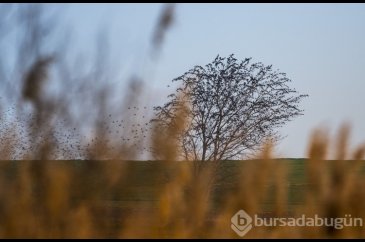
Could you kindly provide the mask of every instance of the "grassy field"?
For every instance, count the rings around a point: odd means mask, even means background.
[[[94,161],[75,160],[77,161],[50,161],[54,167],[62,166],[66,167],[72,171],[76,178],[73,181],[73,199],[80,201],[94,201],[100,207],[112,209],[118,209],[122,211],[137,210],[154,207],[162,188],[168,181],[169,168],[181,165],[181,163],[177,163],[167,166],[165,162],[161,161],[120,161],[123,169],[128,171],[123,175],[124,184],[119,189],[115,189],[113,194],[108,194],[108,190],[102,188],[107,186],[108,181],[100,173],[98,167],[105,166],[109,166],[107,161],[98,162]],[[287,203],[289,212],[297,206],[303,204],[304,200],[304,193],[309,184],[306,178],[306,159],[289,159],[274,159],[274,165],[284,165],[287,169],[287,178],[284,185],[288,190],[288,199]],[[224,161],[221,169],[219,173],[220,178],[214,189],[214,198],[216,206],[219,206],[220,201],[224,199],[225,194],[229,193],[236,185],[240,183],[238,172],[248,164],[257,160],[248,160],[246,161]],[[9,177],[15,178],[18,174],[17,169],[28,161],[2,161],[2,168],[7,170],[6,173]],[[274,202],[273,197],[269,195],[262,205],[262,212],[270,212],[272,206]],[[268,179],[266,185],[269,189],[273,186]],[[362,167],[362,172],[365,172],[365,161]],[[325,162],[333,162],[330,160]]]
[[[342,160],[346,166],[339,177],[332,176],[336,171],[331,164],[339,167],[339,162],[332,160],[324,161],[309,159],[267,159],[265,160],[224,161],[216,177],[211,195],[207,201],[202,194],[206,189],[200,182],[204,183],[206,179],[195,181],[187,177],[187,162],[148,161],[88,161],[84,160],[64,161],[1,161],[0,166],[2,174],[0,178],[2,185],[0,192],[3,201],[0,212],[4,218],[0,225],[0,231],[6,238],[43,237],[57,237],[146,238],[175,238],[195,237],[202,238],[237,237],[230,228],[230,219],[234,213],[240,209],[263,216],[275,216],[282,210],[281,216],[295,216],[301,213],[308,214],[322,212],[331,216],[343,216],[343,212],[361,216],[363,210],[356,198],[362,199],[361,180],[365,172],[365,162],[360,161],[359,177],[352,179],[346,176],[356,174],[344,171],[357,161]],[[361,237],[362,232],[357,230],[336,234],[313,230],[310,234],[300,228],[274,231],[268,230],[260,230],[256,228],[248,237],[275,237],[277,232],[284,238],[301,237]],[[334,202],[344,208],[337,208],[338,214],[331,215],[330,205]],[[327,174],[335,180],[325,184]],[[346,189],[347,180],[356,187]],[[137,230],[141,225],[149,227],[146,231]],[[210,223],[214,225],[210,230],[205,227]],[[186,231],[180,227],[186,225]],[[285,172],[279,169],[285,167]]]

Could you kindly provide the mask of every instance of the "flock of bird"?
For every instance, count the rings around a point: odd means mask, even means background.
[[[105,142],[106,152],[106,156],[109,151],[116,151],[119,149],[133,149],[139,155],[145,154],[148,150],[148,133],[151,129],[150,121],[147,118],[147,107],[140,108],[136,106],[132,107],[128,107],[128,111],[123,115],[124,119],[120,118],[112,118],[117,115],[110,114],[106,117],[102,119],[102,125],[94,126],[90,125],[86,132],[81,129],[85,122],[81,125],[71,126],[70,122],[64,119],[58,119],[45,125],[37,126],[35,121],[36,117],[33,113],[19,115],[15,107],[9,108],[0,115],[0,160],[4,159],[19,160],[28,158],[35,154],[44,142],[49,142],[51,145],[50,151],[52,159],[68,160],[77,159],[88,159],[90,152],[101,142]],[[3,157],[5,146],[10,157]]]

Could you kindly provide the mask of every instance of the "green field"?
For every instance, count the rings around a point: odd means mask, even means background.
[[[120,161],[120,164],[124,164],[123,168],[126,172],[123,175],[123,180],[120,186],[114,189],[112,194],[109,189],[104,189],[107,185],[106,177],[100,173],[102,166],[107,166],[109,161],[86,161],[78,160],[76,161],[50,161],[56,170],[58,166],[66,166],[72,170],[75,175],[72,184],[72,198],[76,201],[94,202],[95,206],[101,209],[112,209],[115,213],[132,210],[137,210],[155,207],[158,196],[163,186],[168,180],[169,169],[182,163],[170,164],[167,170],[166,162],[160,161]],[[304,193],[309,184],[306,178],[306,159],[276,159],[277,164],[284,164],[287,168],[287,177],[285,186],[288,188],[288,199],[287,203],[289,212],[295,207],[303,203]],[[224,161],[220,175],[224,178],[215,186],[214,195],[215,206],[219,206],[219,201],[223,200],[232,188],[240,182],[238,178],[238,171],[243,168],[250,162],[257,162],[254,160],[249,160],[245,161]],[[6,169],[6,174],[9,179],[14,179],[18,174],[17,170],[25,161],[2,161],[2,169]],[[273,202],[270,194],[262,205],[264,211],[269,211]],[[365,172],[365,161],[361,171]],[[270,183],[266,186],[273,186]]]
[[[185,191],[183,186],[179,188],[181,182],[174,172],[176,168],[190,163],[184,162],[144,161],[90,161],[77,160],[73,161],[0,161],[2,187],[4,204],[8,206],[17,201],[22,193],[27,193],[31,189],[31,197],[21,203],[21,206],[26,205],[28,210],[45,211],[41,208],[53,204],[62,204],[57,201],[65,202],[64,211],[72,211],[85,205],[90,213],[93,222],[98,230],[102,232],[101,237],[117,237],[116,233],[123,227],[123,223],[139,214],[153,216],[159,213],[164,206],[160,202],[161,194],[165,196],[170,193],[170,189],[179,189],[178,191]],[[216,219],[215,214],[221,214],[220,209],[227,207],[225,202],[237,194],[237,204],[241,204],[242,199],[254,192],[253,197],[257,198],[261,187],[267,187],[264,198],[258,202],[259,215],[266,216],[271,216],[277,201],[277,192],[274,182],[279,182],[279,187],[283,187],[286,193],[280,201],[285,208],[284,212],[288,215],[297,212],[301,205],[307,206],[305,199],[313,195],[306,194],[311,188],[311,182],[307,178],[307,164],[312,161],[304,159],[275,159],[271,161],[269,168],[259,160],[231,161],[222,161],[222,165],[217,176],[218,182],[214,186],[212,194],[211,204],[207,204],[207,221]],[[170,207],[186,202],[189,207],[196,197],[192,196],[172,201]],[[286,178],[279,180],[273,176],[279,166],[286,168]],[[247,189],[248,193],[238,193],[246,188],[246,184],[235,191],[245,180],[246,175],[254,179]],[[116,172],[120,175],[115,183],[111,182],[110,178]],[[365,175],[365,162],[361,161],[361,173]],[[67,178],[62,176],[62,170],[67,172]],[[174,186],[164,186],[171,182],[175,182]],[[33,222],[33,216],[29,214],[28,220]],[[330,169],[330,165],[321,167],[321,169]],[[13,192],[4,193],[7,188]],[[44,215],[49,220],[47,211]],[[230,207],[236,211],[237,207]],[[17,210],[10,214],[17,214]],[[323,161],[331,164],[332,161]],[[258,184],[256,189],[256,176]],[[266,174],[263,178],[260,174]],[[259,185],[260,180],[263,185]]]

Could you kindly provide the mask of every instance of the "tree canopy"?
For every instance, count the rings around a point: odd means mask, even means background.
[[[197,66],[171,81],[180,83],[175,92],[169,95],[167,103],[162,106],[155,106],[156,117],[152,120],[163,127],[171,127],[177,124],[176,114],[183,100],[188,104],[184,112],[187,122],[177,137],[183,159],[204,161],[211,160],[215,161],[240,158],[244,155],[261,147],[264,141],[270,138],[276,140],[280,137],[276,129],[304,112],[297,106],[306,95],[300,94],[288,85],[291,81],[284,73],[273,70],[271,65],[266,66],[262,63],[251,63],[251,57],[238,62],[233,54],[226,58],[218,56],[213,61],[204,67]]]

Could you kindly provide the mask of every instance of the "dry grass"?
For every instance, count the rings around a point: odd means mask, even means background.
[[[5,161],[1,163],[0,195],[1,199],[0,210],[1,216],[0,237],[7,238],[139,238],[239,238],[230,228],[230,219],[236,211],[243,209],[250,214],[262,214],[264,211],[262,206],[267,196],[274,196],[274,203],[270,211],[270,216],[313,216],[317,214],[323,217],[342,217],[346,214],[365,219],[365,205],[364,178],[359,171],[365,149],[361,147],[352,151],[352,155],[348,157],[349,150],[346,145],[350,129],[345,125],[340,131],[337,140],[337,160],[326,160],[330,142],[325,133],[316,130],[310,143],[308,154],[310,159],[306,161],[306,177],[309,182],[302,205],[289,212],[288,200],[287,171],[290,167],[285,167],[280,161],[272,159],[270,144],[265,149],[258,159],[247,163],[240,172],[240,179],[236,181],[234,190],[224,194],[223,201],[218,208],[214,208],[212,200],[212,173],[209,165],[199,176],[193,175],[193,165],[187,162],[174,163],[177,148],[172,145],[173,130],[169,130],[165,138],[169,145],[164,144],[159,138],[151,137],[155,147],[164,159],[167,177],[155,195],[158,199],[153,205],[132,209],[133,205],[123,213],[115,211],[100,200],[101,194],[112,201],[114,194],[130,185],[125,178],[129,168],[123,161],[90,161],[79,170],[62,161],[47,161],[43,159],[28,161],[18,161],[17,165]],[[245,237],[250,238],[356,238],[365,237],[364,227],[346,227],[341,230],[323,226],[324,227],[255,227]],[[45,140],[35,152],[43,157],[50,157],[54,143]],[[91,191],[84,185],[94,181],[87,174],[97,174],[100,183]],[[96,153],[102,153],[106,157],[115,155],[106,147],[98,145],[93,148]],[[1,157],[8,157],[11,146],[2,148]],[[12,143],[11,136],[6,143]]]

